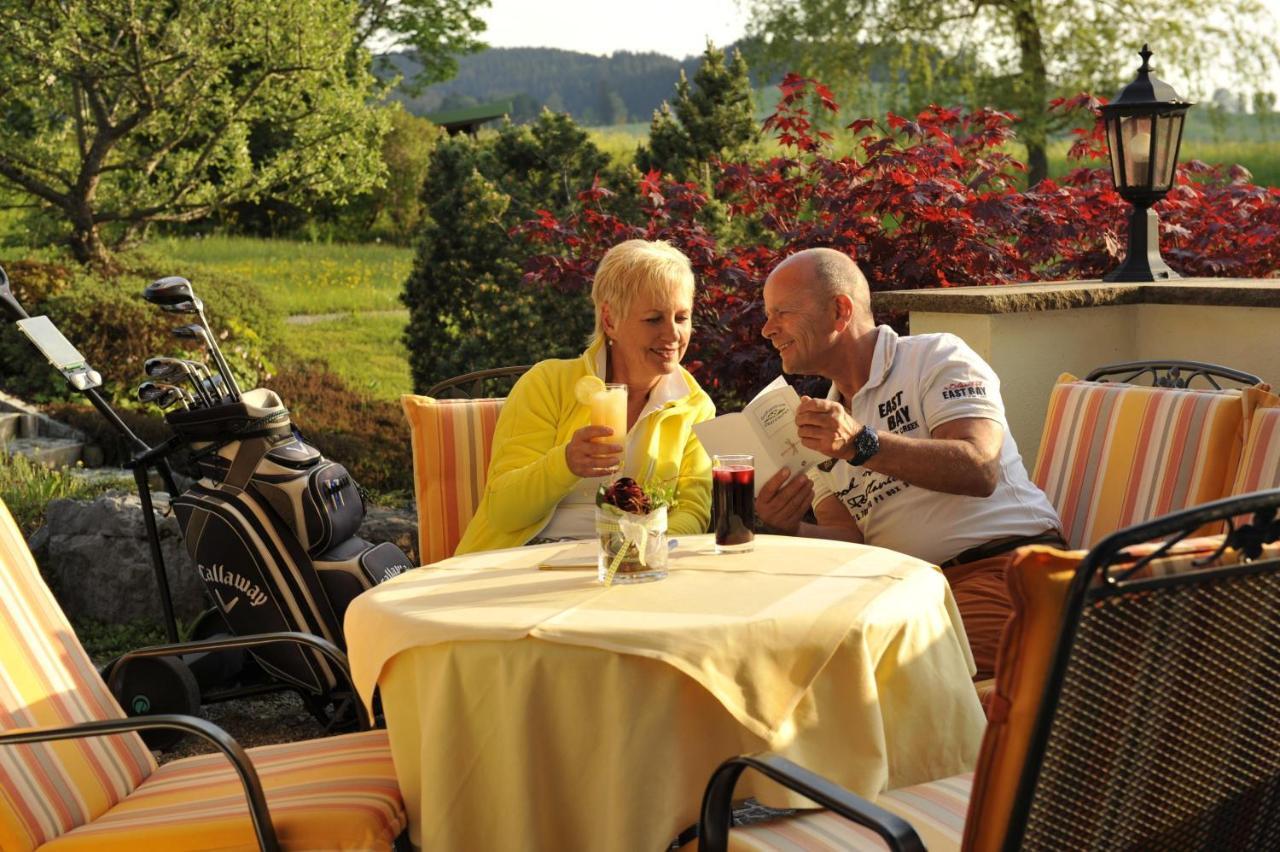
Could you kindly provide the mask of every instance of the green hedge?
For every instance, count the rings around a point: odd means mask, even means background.
[[[5,264],[16,296],[31,315],[47,314],[104,379],[104,392],[114,402],[130,405],[138,383],[144,379],[143,362],[152,355],[166,355],[209,360],[201,347],[191,349],[171,335],[171,328],[196,321],[192,315],[169,315],[140,297],[147,282],[182,271],[163,268],[148,258],[126,257],[120,270],[106,273],[69,264],[22,261]],[[265,342],[275,337],[280,320],[253,288],[235,280],[206,276],[192,282],[233,371],[249,386],[270,366]],[[0,387],[29,401],[47,402],[78,397],[14,327],[6,322],[0,329]]]

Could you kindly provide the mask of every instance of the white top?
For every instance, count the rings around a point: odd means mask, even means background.
[[[972,547],[1000,538],[1037,534],[1062,526],[1046,496],[1030,481],[1005,418],[997,374],[961,339],[947,332],[900,337],[889,326],[880,326],[867,384],[846,405],[854,418],[878,430],[926,440],[938,426],[960,418],[985,418],[998,422],[1004,430],[997,483],[992,496],[984,498],[944,493],[910,485],[893,477],[840,461],[827,473],[816,472],[814,505],[834,493],[857,521],[867,544],[885,547],[939,564]],[[843,401],[833,382],[827,399]]]
[[[600,485],[608,481],[611,477],[580,478],[575,487],[560,501],[546,525],[533,538],[569,538],[582,539],[595,537],[595,495]],[[689,394],[689,389],[678,371],[664,375],[653,388],[645,405],[636,421],[627,433],[621,474],[643,482],[647,471],[633,469],[633,461],[642,455],[634,445],[641,433],[636,427],[667,402],[680,399]],[[606,346],[600,346],[595,358],[595,374],[603,379],[607,372]]]

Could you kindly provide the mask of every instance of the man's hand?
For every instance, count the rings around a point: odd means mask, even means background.
[[[813,494],[813,483],[805,474],[792,475],[785,467],[765,483],[755,501],[756,514],[774,531],[795,536],[810,505]]]
[[[796,414],[796,421],[801,442],[807,447],[818,451],[832,458],[850,460],[854,454],[851,444],[853,438],[864,426],[853,418],[845,408],[835,401],[802,396]]]
[[[591,478],[610,475],[617,472],[620,466],[623,446],[613,443],[611,437],[613,430],[606,426],[585,426],[576,431],[566,446],[565,455],[567,464],[572,473],[581,478]],[[602,437],[605,441],[596,441]]]

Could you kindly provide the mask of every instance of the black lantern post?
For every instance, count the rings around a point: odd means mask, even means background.
[[[1150,281],[1180,278],[1164,261],[1159,252],[1159,219],[1152,206],[1168,192],[1173,182],[1186,112],[1192,103],[1182,98],[1172,87],[1151,75],[1149,60],[1152,54],[1145,43],[1140,53],[1143,61],[1134,80],[1110,103],[1102,107],[1114,183],[1120,195],[1134,206],[1130,220],[1127,256],[1122,265],[1105,276],[1106,281]]]

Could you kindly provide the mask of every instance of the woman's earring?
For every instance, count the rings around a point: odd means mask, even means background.
[[[612,347],[614,344],[614,340],[613,342],[612,338],[606,337],[606,343],[608,347]]]

